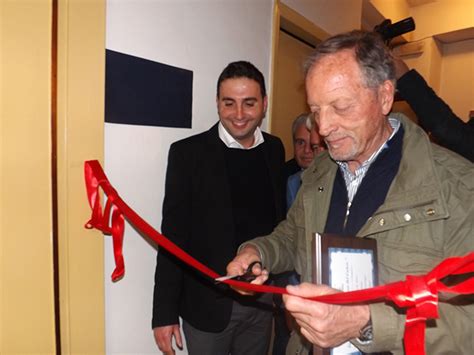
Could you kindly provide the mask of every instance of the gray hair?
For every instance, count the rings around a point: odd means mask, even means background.
[[[307,124],[308,118],[312,115],[309,113],[304,113],[302,114],[301,114],[295,118],[292,124],[292,134],[293,142],[295,139],[296,131],[300,125],[305,125],[307,128]]]
[[[304,67],[306,76],[311,69],[319,60],[327,55],[336,53],[342,50],[354,49],[355,58],[361,70],[365,87],[375,89],[388,79],[395,85],[396,84],[395,67],[393,57],[389,49],[384,43],[381,37],[378,33],[355,30],[353,31],[339,34],[329,38],[318,45],[305,63]]]
[[[313,113],[311,113],[307,115],[305,124],[307,129],[310,131],[312,131],[316,123],[315,120],[315,116],[314,118],[315,113],[311,112]]]

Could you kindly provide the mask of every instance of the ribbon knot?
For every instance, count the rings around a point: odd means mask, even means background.
[[[425,321],[428,319],[434,319],[439,317],[438,310],[438,293],[436,281],[435,279],[429,279],[425,276],[416,276],[408,275],[406,279],[406,283],[411,292],[410,305],[404,306],[413,309],[413,316],[406,322],[414,322]]]
[[[425,321],[427,319],[431,319],[438,318],[438,297],[437,280],[423,275],[419,276],[408,275],[401,288],[394,289],[391,298],[399,307],[412,309],[415,311],[409,320],[407,316],[407,322]]]

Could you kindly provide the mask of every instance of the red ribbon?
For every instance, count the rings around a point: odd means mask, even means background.
[[[474,273],[474,251],[463,257],[454,257],[446,259],[426,275],[416,276],[408,275],[405,281],[401,281],[368,289],[333,294],[309,298],[316,301],[333,304],[371,303],[385,301],[391,301],[401,308],[406,308],[406,321],[404,337],[405,351],[407,355],[420,354],[425,354],[424,339],[426,320],[438,318],[438,293],[443,292],[457,294],[474,294],[474,278],[470,275],[461,282],[453,286],[447,286],[440,281],[447,276]],[[150,237],[160,246],[184,262],[213,279],[221,276],[194,258],[158,232],[145,221],[124,202],[109,182],[98,160],[85,161],[85,176],[88,199],[92,210],[92,217],[84,226],[89,229],[96,228],[106,234],[111,234],[113,239],[114,256],[116,266],[111,279],[116,281],[123,277],[125,270],[122,250],[124,229],[124,217],[139,230]],[[265,293],[287,294],[286,288],[264,285],[256,285],[234,280],[227,280],[223,282],[250,291]],[[103,212],[101,206],[99,187],[104,191],[108,198]]]

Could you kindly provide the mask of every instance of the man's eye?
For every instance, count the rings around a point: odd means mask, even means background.
[[[245,105],[248,107],[254,107],[255,106],[255,102],[245,102]]]
[[[352,106],[337,106],[334,108],[337,113],[345,113],[349,111],[351,107]]]
[[[227,107],[229,107],[233,105],[233,102],[229,101],[224,101],[224,105]]]
[[[305,141],[300,139],[297,139],[295,142],[296,145],[301,146],[305,144]]]

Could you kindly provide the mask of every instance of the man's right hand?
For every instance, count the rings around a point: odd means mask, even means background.
[[[261,262],[260,254],[256,247],[252,245],[248,244],[241,249],[237,255],[227,266],[227,275],[243,275],[247,270],[250,264],[256,261]],[[262,285],[268,278],[269,274],[267,270],[263,269],[258,265],[253,266],[252,271],[256,278],[250,283]],[[233,289],[242,294],[249,295],[253,293],[232,286]]]
[[[172,340],[174,335],[174,337],[177,345],[179,349],[183,349],[183,345],[181,333],[179,324],[174,324],[172,325],[157,327],[153,329],[155,340],[158,347],[164,355],[174,355],[175,351],[172,345]]]

